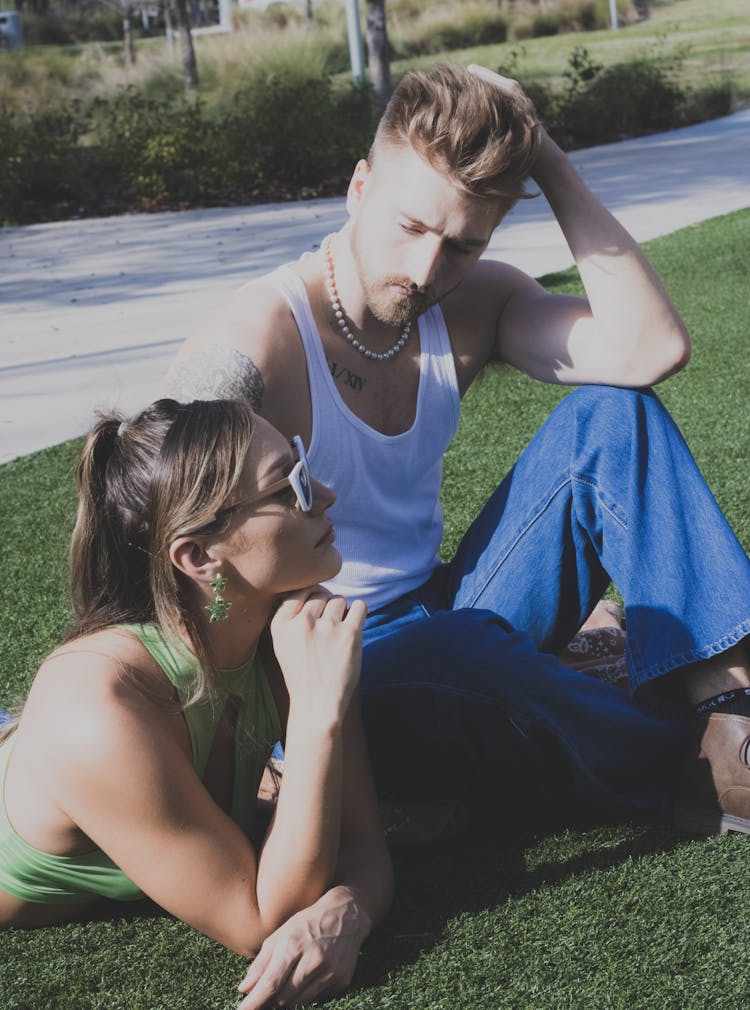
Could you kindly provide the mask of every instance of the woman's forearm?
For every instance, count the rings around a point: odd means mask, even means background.
[[[311,724],[308,713],[291,706],[287,730],[283,779],[273,820],[259,856],[256,891],[259,912],[265,931],[271,932],[290,916],[315,902],[330,887],[338,860],[341,825],[342,785],[342,728],[334,723],[319,725]]]
[[[394,881],[391,861],[385,843],[378,840],[365,840],[342,847],[336,870],[334,890],[342,897],[346,894],[362,918],[368,922],[367,932],[384,918],[390,909],[393,899]]]

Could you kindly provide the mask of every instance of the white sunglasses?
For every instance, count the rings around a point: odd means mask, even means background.
[[[244,505],[250,504],[271,495],[288,484],[294,489],[300,510],[307,512],[311,510],[313,502],[309,465],[303,444],[300,436],[295,435],[290,443],[296,452],[297,461],[288,475],[269,485],[250,498],[246,499],[228,509],[222,510],[222,514],[226,514]]]

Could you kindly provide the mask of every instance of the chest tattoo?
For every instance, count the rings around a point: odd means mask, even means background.
[[[366,383],[364,378],[354,373],[348,368],[344,366],[339,366],[335,361],[328,361],[329,369],[335,381],[340,382],[345,386],[356,391],[362,391]]]

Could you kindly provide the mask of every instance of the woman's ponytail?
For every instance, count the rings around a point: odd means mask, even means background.
[[[154,619],[154,609],[149,586],[149,541],[147,523],[149,489],[153,460],[174,416],[152,417],[152,411],[146,411],[130,423],[115,413],[100,416],[87,437],[77,469],[79,507],[71,544],[70,596],[76,621],[68,639],[115,623],[140,623]]]
[[[155,623],[170,637],[186,633],[199,660],[194,699],[210,691],[213,678],[193,601],[190,582],[172,566],[168,546],[189,531],[213,526],[218,534],[223,524],[216,518],[240,484],[254,426],[252,409],[242,401],[195,401],[189,405],[162,398],[127,422],[117,413],[101,415],[87,436],[77,470],[79,505],[71,546],[70,592],[75,620],[66,642],[112,625]]]

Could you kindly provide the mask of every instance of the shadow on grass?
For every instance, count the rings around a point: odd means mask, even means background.
[[[452,918],[465,914],[472,916],[492,910],[531,892],[555,887],[574,878],[596,871],[609,871],[635,859],[670,853],[688,842],[672,830],[665,819],[651,818],[637,821],[609,820],[599,812],[580,807],[564,820],[555,818],[546,823],[509,831],[508,826],[473,812],[460,835],[441,840],[429,847],[393,850],[396,879],[396,901],[389,919],[368,939],[350,992],[356,999],[356,992],[384,984],[390,974],[429,953],[441,939],[446,926]]]

